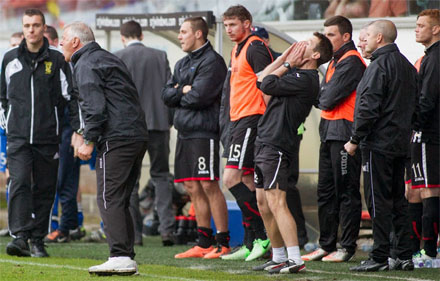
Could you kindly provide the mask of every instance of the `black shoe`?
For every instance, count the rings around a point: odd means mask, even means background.
[[[394,259],[392,259],[391,262],[389,260],[389,270],[397,270],[410,271],[414,270],[414,264],[412,260],[413,259],[401,260],[398,258]]]
[[[270,260],[265,263],[261,265],[256,266],[251,269],[254,271],[264,271],[264,270],[268,271],[268,270],[281,264],[284,264],[284,262],[282,262],[278,263],[272,260]]]
[[[368,272],[381,271],[385,271],[389,269],[388,262],[386,261],[381,263],[377,262],[370,258],[370,259],[363,261],[362,261],[360,265],[356,266],[350,268],[350,271],[358,271],[363,272],[367,271]]]
[[[29,249],[29,245],[26,240],[27,239],[21,238],[16,238],[7,244],[6,250],[7,254],[12,256],[27,257],[31,256],[30,250]]]
[[[176,243],[176,239],[174,235],[172,233],[168,233],[170,234],[161,235],[162,241],[163,246],[167,247],[172,246]]]
[[[282,263],[277,266],[275,266],[268,270],[269,273],[272,274],[281,274],[296,273],[307,270],[304,263],[300,264],[294,263],[296,262],[292,260],[288,260]]]
[[[86,231],[84,227],[85,226],[81,226],[76,229],[72,230],[69,231],[70,236],[72,240],[79,240],[84,237],[86,236]]]
[[[44,240],[35,240],[31,242],[32,246],[31,247],[31,256],[34,257],[49,257],[49,255],[45,249],[46,246],[45,245],[43,241]]]

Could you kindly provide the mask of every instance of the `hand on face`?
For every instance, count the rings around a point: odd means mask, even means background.
[[[306,50],[307,46],[307,42],[303,41],[302,41],[292,45],[292,48],[286,58],[286,61],[289,62],[292,67],[299,67],[303,65],[309,60],[308,58],[304,58],[304,54]]]

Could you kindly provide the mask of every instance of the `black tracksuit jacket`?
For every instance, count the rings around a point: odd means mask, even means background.
[[[342,46],[336,53],[335,51],[333,58],[335,70],[331,79],[327,82],[323,79],[318,99],[318,108],[322,110],[331,110],[346,100],[356,88],[363,75],[366,68],[363,62],[356,56],[350,56],[341,61],[339,61],[344,54],[351,50],[356,50],[355,44],[351,41]],[[334,120],[321,119],[319,127],[320,138],[321,142],[332,141],[348,141],[351,135],[352,127],[352,122],[344,119]]]
[[[73,54],[71,59],[74,65],[74,76],[78,89],[82,115],[85,123],[83,135],[85,140],[101,143],[105,141],[146,141],[148,137],[147,127],[144,113],[140,105],[137,90],[129,72],[125,65],[119,58],[103,49],[96,42],[92,42],[87,44],[79,50]]]
[[[7,122],[6,127],[8,142],[18,138],[31,144],[56,144],[60,142],[62,122],[66,103],[69,107],[71,127],[76,130],[80,128],[79,109],[77,94],[73,89],[71,69],[61,52],[55,48],[49,46],[48,41],[44,37],[44,43],[37,54],[31,55],[27,50],[25,38],[19,46],[8,51],[4,56],[2,64],[0,99],[1,106],[5,112]]]
[[[392,43],[375,50],[371,58],[371,62],[357,88],[357,93],[355,111],[355,116],[353,130],[353,135],[361,139],[361,148],[365,148],[388,155],[399,156],[405,157],[409,148],[409,143],[411,131],[411,124],[416,103],[417,83],[417,73],[414,67],[400,52],[396,44]]]
[[[219,116],[220,102],[223,84],[226,76],[227,69],[224,60],[218,53],[214,51],[209,41],[200,48],[190,53],[176,63],[173,75],[164,88],[162,92],[162,98],[167,106],[175,108],[174,119],[174,125],[178,132],[180,138],[184,139],[199,138],[212,139],[219,140]],[[183,94],[182,90],[185,85],[189,85],[193,88],[186,94]],[[175,88],[178,83],[179,87]]]
[[[270,145],[291,156],[297,145],[292,140],[297,138],[298,133],[297,130],[301,123],[303,123],[310,112],[312,107],[315,102],[319,92],[319,78],[317,70],[306,70],[297,69],[280,77],[273,75],[269,75],[263,79],[259,87],[265,94],[271,96],[264,114],[260,119],[258,125],[258,134],[256,142]]]
[[[440,41],[436,42],[425,50],[426,54],[422,61],[419,73],[419,82],[418,103],[416,109],[416,118],[414,124],[414,130],[422,132],[422,141],[434,144],[440,144],[440,128],[439,124],[440,110],[440,88],[439,84],[440,74],[440,55],[439,57],[440,49]]]

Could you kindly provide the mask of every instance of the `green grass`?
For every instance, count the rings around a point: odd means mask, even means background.
[[[438,269],[417,269],[412,272],[404,272],[398,271],[374,273],[350,273],[347,268],[357,264],[367,257],[365,253],[359,252],[356,259],[350,263],[332,264],[326,264],[322,262],[307,262],[307,273],[273,276],[264,273],[250,271],[251,266],[259,264],[263,261],[245,262],[214,260],[192,259],[177,260],[173,258],[174,254],[186,250],[187,246],[162,247],[159,237],[149,237],[144,240],[144,247],[136,247],[136,260],[139,266],[140,276],[118,277],[102,277],[90,276],[87,271],[88,267],[101,263],[108,258],[108,249],[107,244],[99,244],[76,242],[61,244],[50,244],[47,249],[51,257],[42,259],[12,257],[5,254],[5,247],[10,238],[0,238],[0,280],[17,280],[21,281],[46,280],[96,280],[100,279],[109,280],[232,280],[376,280],[384,281],[389,280],[440,280],[440,273]]]

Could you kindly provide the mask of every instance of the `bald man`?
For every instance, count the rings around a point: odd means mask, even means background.
[[[393,268],[403,270],[413,270],[414,268],[407,224],[407,202],[404,196],[405,191],[404,174],[405,168],[404,163],[408,152],[411,133],[411,122],[416,102],[417,80],[417,74],[415,69],[409,61],[402,55],[394,42],[397,36],[397,31],[394,23],[388,20],[379,20],[371,23],[367,28],[365,52],[371,53],[371,62],[358,86],[353,130],[350,141],[345,144],[345,149],[350,155],[354,155],[359,145],[362,158],[362,168],[364,175],[364,190],[366,203],[373,223],[373,236],[374,242],[373,249],[368,260],[362,261],[360,265],[350,268],[351,271],[377,271],[388,270],[388,258],[390,254],[390,233],[394,228],[397,244],[394,249],[396,256],[396,263]]]

